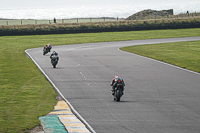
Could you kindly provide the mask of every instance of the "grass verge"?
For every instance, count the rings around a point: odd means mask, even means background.
[[[24,132],[40,124],[38,117],[45,115],[51,111],[56,103],[55,96],[56,98],[56,93],[52,87],[30,59],[25,56],[24,50],[29,48],[42,47],[46,44],[50,42],[53,46],[58,45],[62,45],[84,43],[102,42],[117,41],[132,40],[145,39],[164,38],[181,37],[200,36],[200,27],[195,29],[166,30],[137,31],[127,32],[116,32],[98,33],[76,34],[47,35],[23,36],[6,36],[0,37],[0,53],[2,53],[0,57],[1,62],[0,65],[0,117],[0,132]]]
[[[192,41],[188,42],[183,42],[165,43],[159,44],[134,46],[126,47],[120,49],[126,51],[133,53],[147,57],[155,59],[161,61],[171,64],[190,70],[200,73],[200,56],[199,51],[200,53],[200,41]]]

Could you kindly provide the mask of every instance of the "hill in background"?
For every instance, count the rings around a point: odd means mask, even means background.
[[[154,18],[160,16],[158,17],[163,16],[173,15],[173,9],[167,10],[163,10],[159,11],[148,9],[149,10],[144,10],[139,12],[132,15],[125,19],[128,20],[143,19],[150,18]]]

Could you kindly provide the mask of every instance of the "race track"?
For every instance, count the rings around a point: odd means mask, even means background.
[[[80,44],[60,46],[53,46],[52,51],[59,52],[60,60],[55,70],[50,63],[50,53],[44,56],[42,54],[42,48],[29,49],[28,52],[44,71],[75,109],[90,125],[97,133],[199,133],[200,129],[200,75],[194,72],[189,71],[164,63],[119,50],[119,47],[134,45],[151,44],[168,42],[185,41],[200,40],[200,37],[192,37],[188,38],[176,38],[162,39],[140,40],[130,41],[110,42],[98,43]],[[114,102],[111,93],[110,83],[115,74],[122,76],[125,82],[125,93],[120,102]]]

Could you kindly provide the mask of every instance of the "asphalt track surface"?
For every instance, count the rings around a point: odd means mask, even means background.
[[[199,133],[200,129],[200,75],[197,73],[182,69],[178,67],[140,56],[119,50],[118,48],[121,47],[133,45],[152,44],[170,42],[185,41],[200,40],[200,37],[192,37],[188,38],[180,38],[158,39],[145,40],[125,41],[114,42],[94,43],[57,46],[53,46],[52,51],[58,51],[60,59],[56,69],[53,68],[50,62],[50,53],[44,56],[42,54],[42,48],[29,49],[28,52],[40,66],[59,89],[64,96],[71,104],[74,108],[90,125],[97,133]],[[111,92],[110,82],[116,74],[121,76],[125,82],[125,92],[120,102],[114,102]]]

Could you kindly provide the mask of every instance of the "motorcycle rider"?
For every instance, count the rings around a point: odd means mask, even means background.
[[[115,88],[117,87],[117,83],[119,79],[120,80],[123,86],[122,94],[123,96],[124,88],[125,84],[122,78],[121,78],[117,75],[115,75],[115,76],[111,82],[110,86],[111,85],[112,86],[112,90],[110,91],[112,91],[112,95],[116,94],[115,93]]]
[[[49,51],[50,51],[52,47],[50,42],[48,45]]]
[[[52,60],[53,58],[57,58],[57,62],[59,59],[59,57],[57,51],[56,53],[54,50],[50,57],[51,58],[51,62],[54,60]]]

